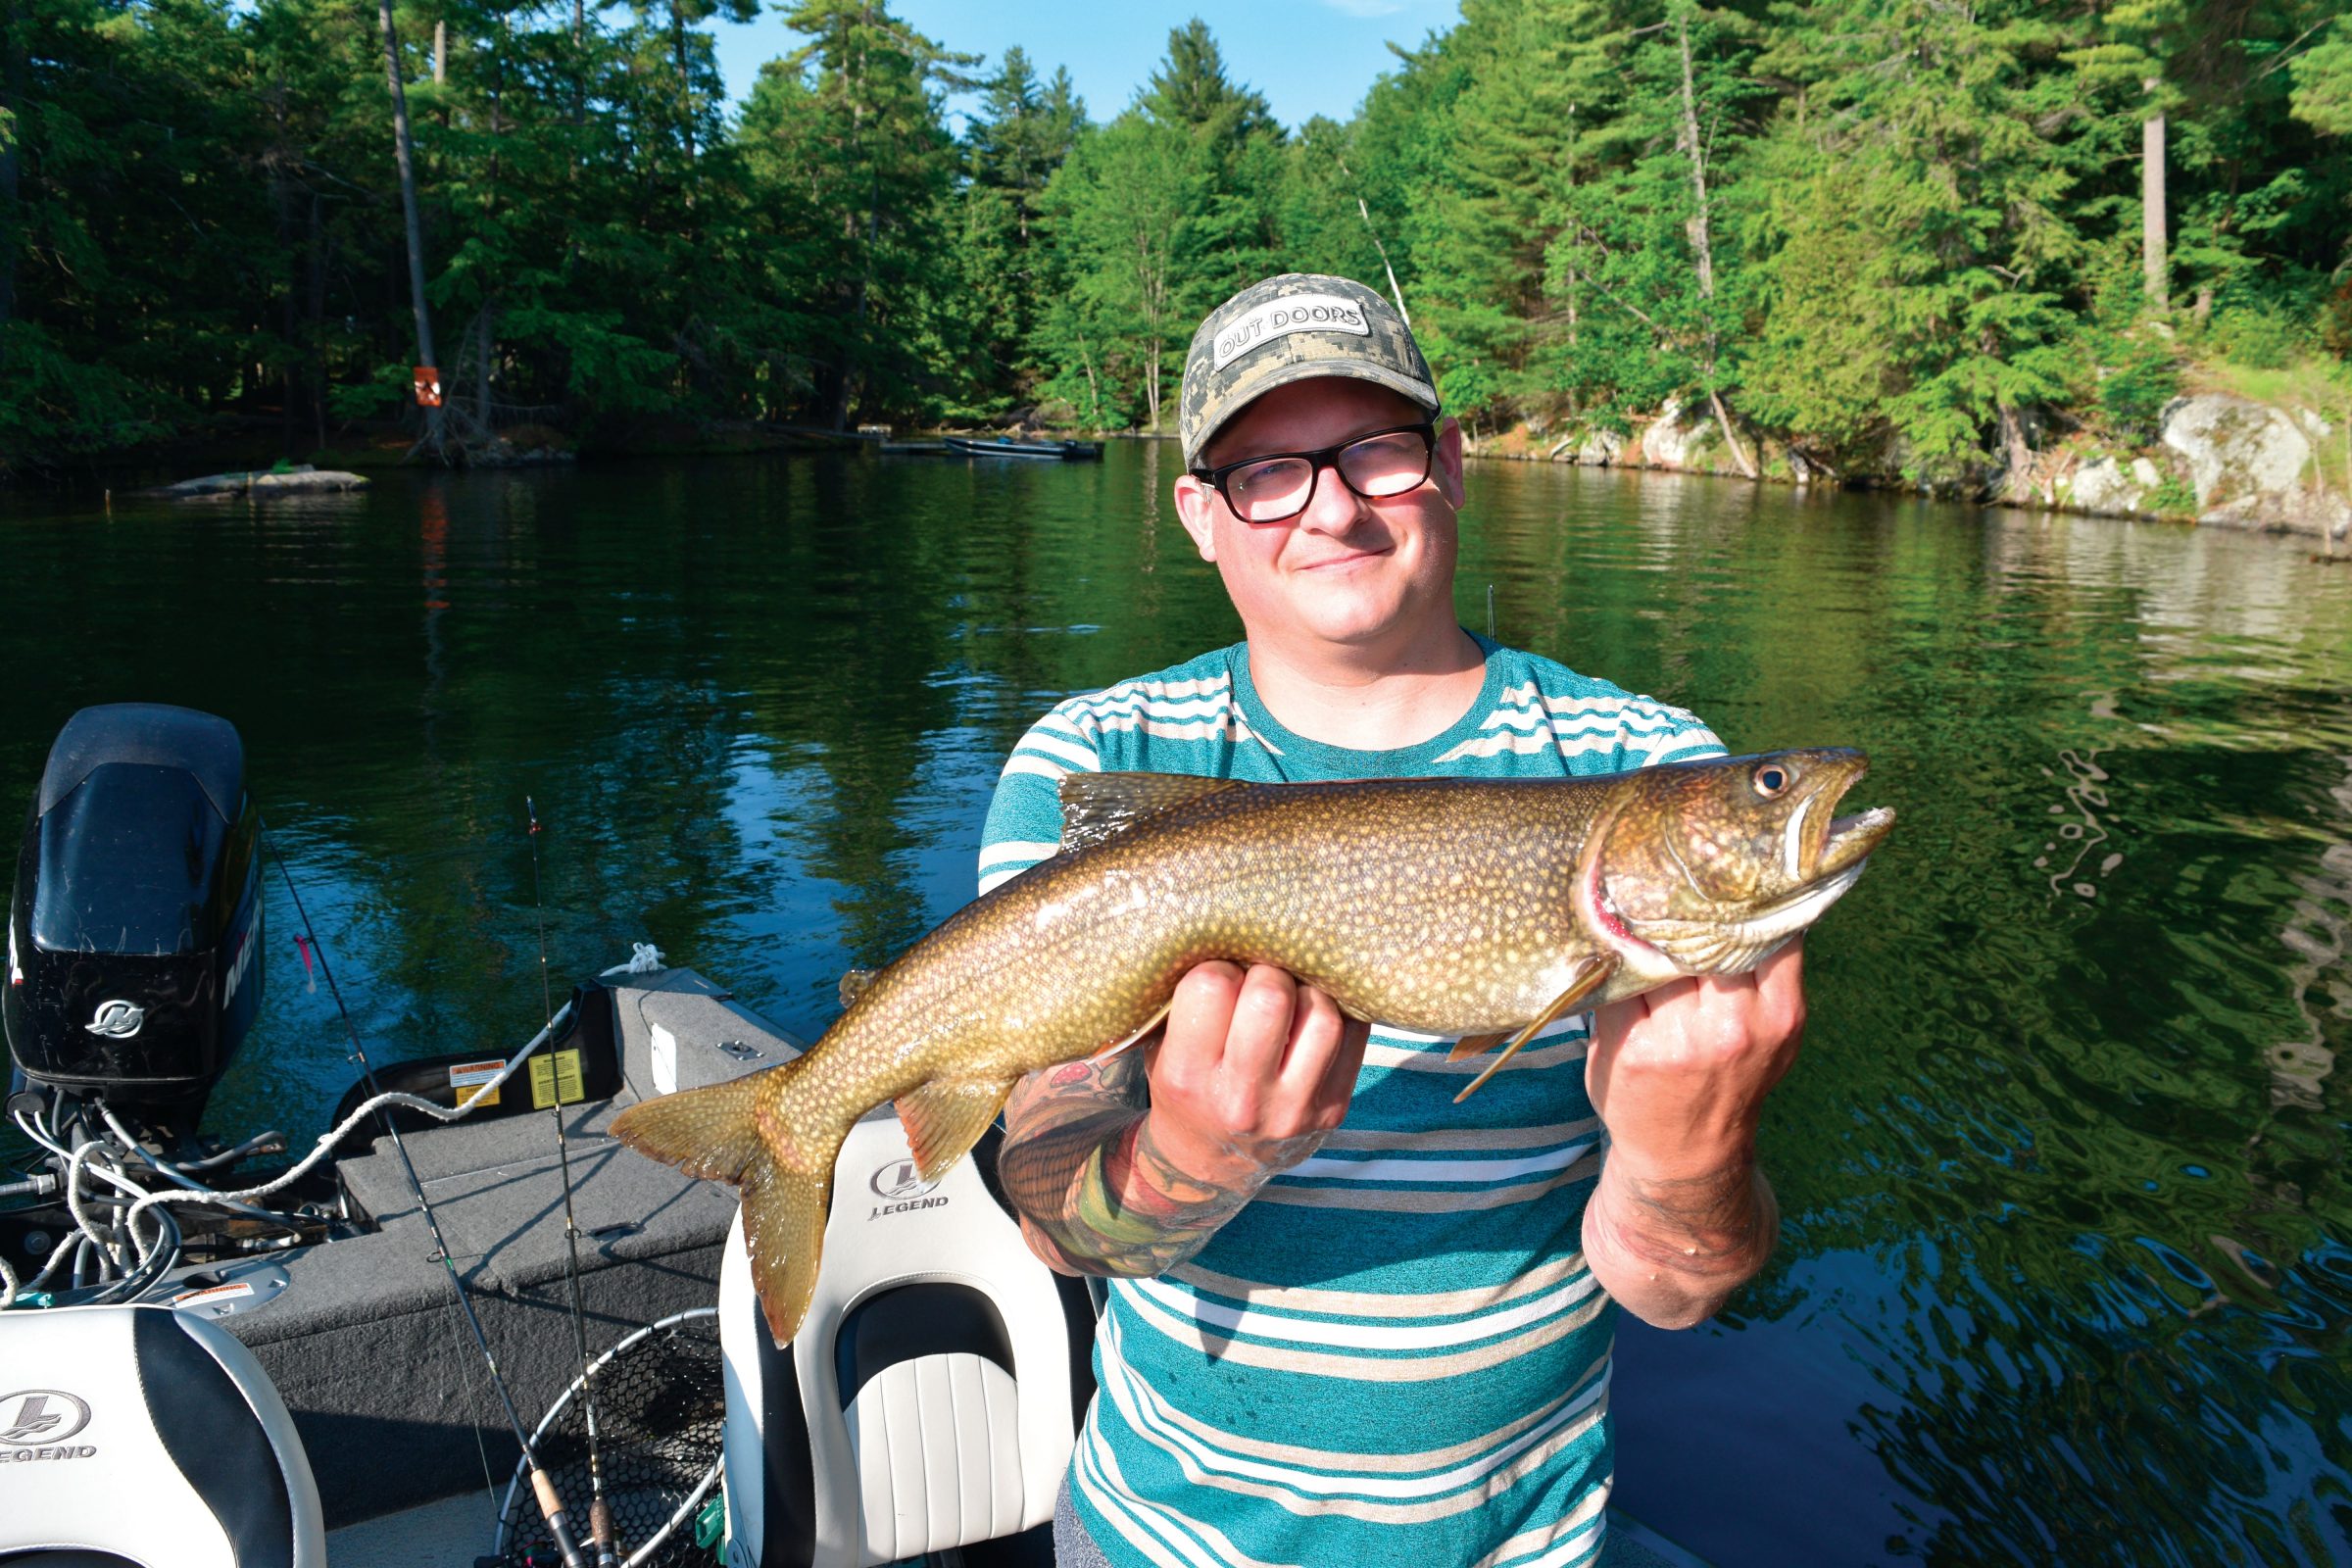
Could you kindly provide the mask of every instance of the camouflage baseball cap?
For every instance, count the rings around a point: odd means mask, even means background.
[[[1205,318],[1193,338],[1185,364],[1178,429],[1185,464],[1191,468],[1218,429],[1256,398],[1277,387],[1317,376],[1343,376],[1373,382],[1413,400],[1435,415],[1441,403],[1426,362],[1401,316],[1379,293],[1353,280],[1327,274],[1288,273],[1265,279],[1234,295]]]

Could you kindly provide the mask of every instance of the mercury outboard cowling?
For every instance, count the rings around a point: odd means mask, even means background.
[[[245,789],[242,740],[226,719],[186,709],[150,703],[86,708],[68,721],[52,748],[22,842],[10,916],[4,1024],[16,1064],[32,1081],[144,1108],[153,1118],[193,1130],[209,1094],[253,1021],[262,990],[259,815]]]

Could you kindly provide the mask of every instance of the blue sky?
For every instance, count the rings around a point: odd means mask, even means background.
[[[1317,114],[1347,120],[1378,74],[1396,64],[1387,41],[1415,47],[1433,30],[1449,26],[1457,15],[1456,0],[1195,0],[1189,4],[1138,4],[1123,0],[894,0],[893,13],[948,48],[985,55],[990,70],[1009,45],[1023,46],[1043,76],[1066,65],[1093,120],[1105,122],[1126,106],[1164,53],[1168,31],[1196,15],[1207,23],[1219,42],[1230,74],[1265,94],[1277,119],[1293,128]],[[730,95],[740,103],[763,63],[802,43],[771,11],[750,24],[711,24]]]

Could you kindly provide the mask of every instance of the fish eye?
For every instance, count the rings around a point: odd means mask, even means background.
[[[1789,781],[1789,775],[1783,766],[1767,763],[1759,766],[1752,775],[1752,784],[1759,796],[1766,799],[1774,798],[1784,792]]]

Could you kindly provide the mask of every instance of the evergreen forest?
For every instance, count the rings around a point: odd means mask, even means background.
[[[1630,421],[1672,402],[1712,415],[1744,466],[1765,438],[1799,463],[1936,482],[2086,423],[2140,440],[2186,376],[2314,374],[2342,387],[2352,332],[2352,24],[2335,0],[1464,0],[1455,24],[1396,53],[1349,120],[1284,128],[1198,21],[1175,28],[1125,105],[1086,105],[1063,73],[1015,49],[987,61],[912,31],[882,0],[780,0],[796,44],[732,107],[716,69],[710,24],[757,14],[746,0],[0,0],[0,470],[26,474],[161,441],[241,432],[297,456],[443,418],[593,452],[653,424],[846,429],[862,422],[1168,429],[1186,343],[1201,314],[1237,286],[1278,270],[1341,271],[1398,297],[1472,435]],[[416,407],[410,368],[438,368],[446,409]]]

